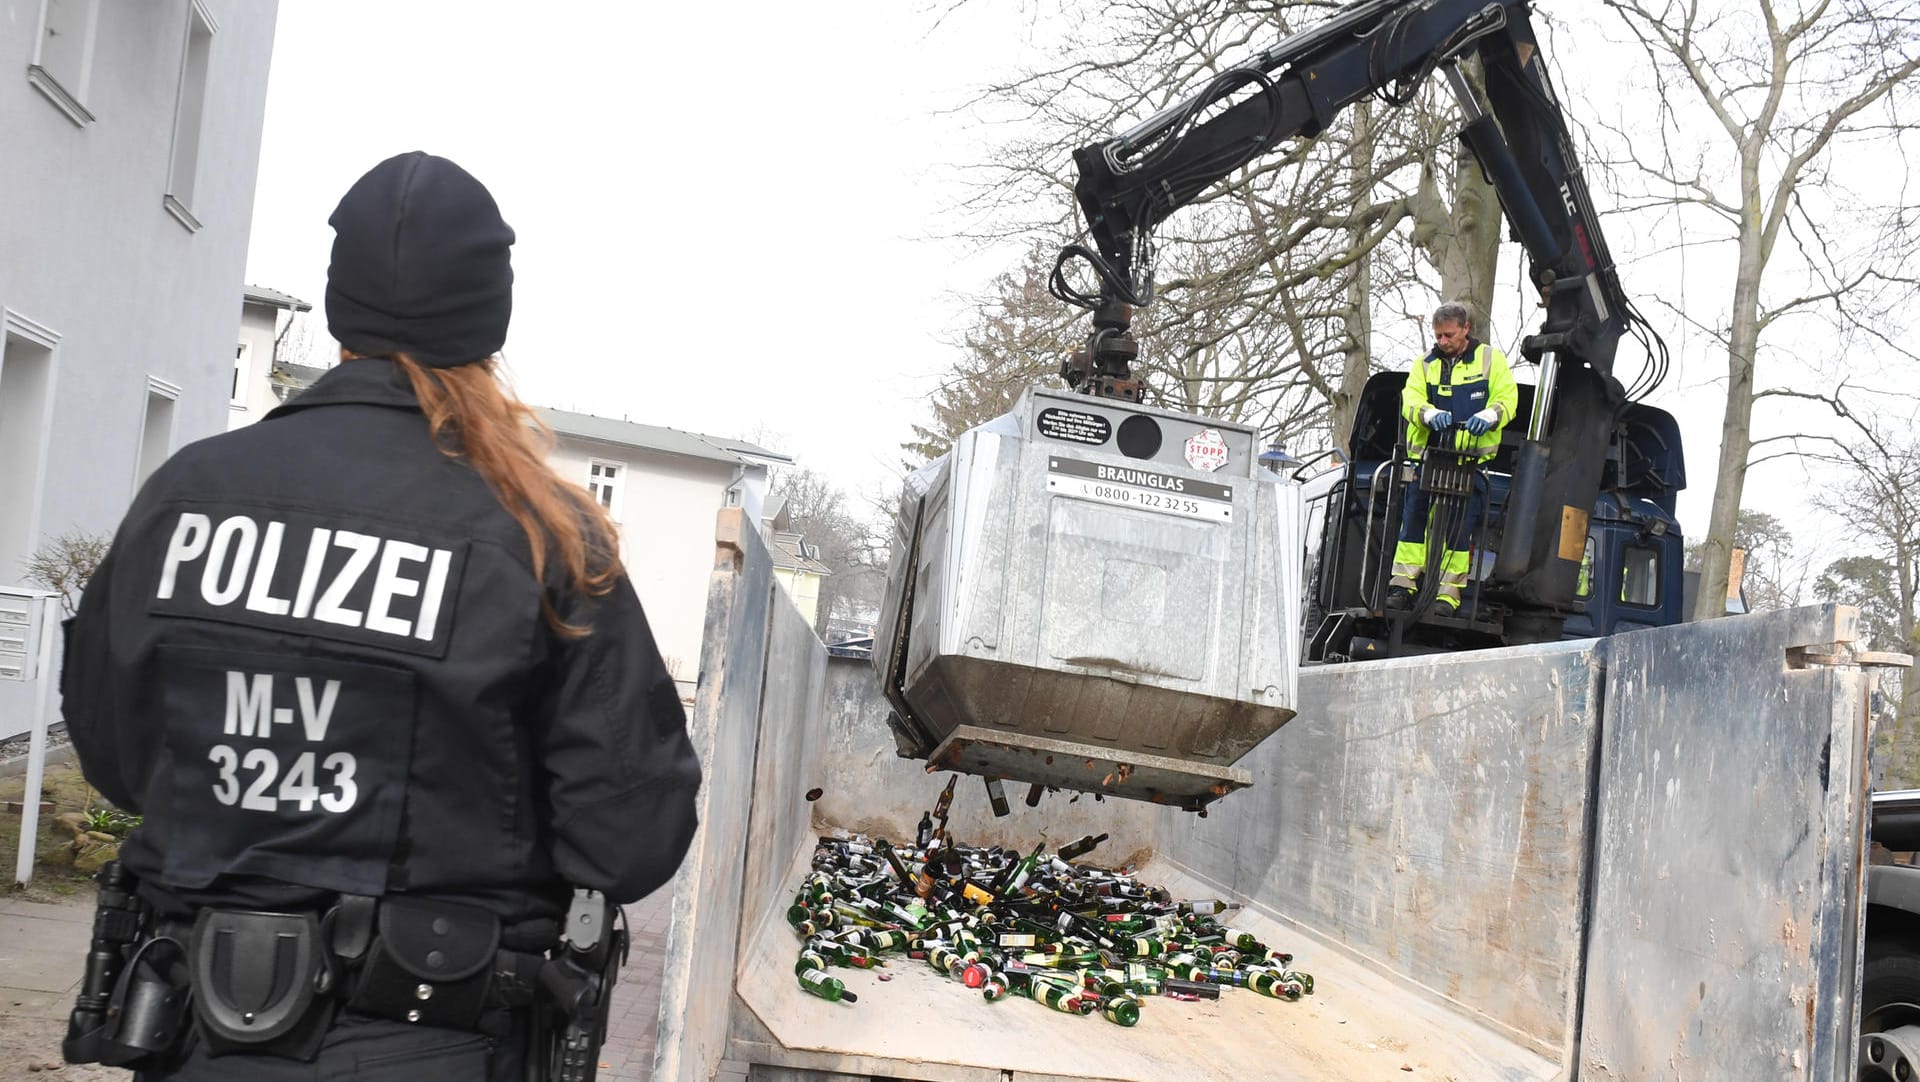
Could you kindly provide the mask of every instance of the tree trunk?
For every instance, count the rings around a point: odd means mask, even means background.
[[[1443,299],[1464,302],[1472,313],[1477,337],[1487,338],[1497,270],[1503,214],[1493,187],[1484,179],[1478,162],[1463,145],[1457,145],[1454,168],[1454,198],[1451,235],[1443,228],[1439,240],[1445,253],[1439,263]]]
[[[1496,192],[1484,178],[1478,161],[1464,144],[1454,140],[1451,177],[1452,201],[1450,206],[1438,197],[1436,172],[1431,165],[1423,170],[1415,207],[1416,223],[1415,242],[1425,251],[1440,278],[1441,301],[1457,301],[1468,305],[1476,337],[1486,338],[1497,273],[1499,243],[1505,219]],[[1468,81],[1478,89],[1483,85],[1476,61],[1465,66]]]
[[[1752,444],[1751,420],[1755,390],[1755,361],[1759,327],[1759,285],[1765,262],[1762,251],[1757,169],[1745,168],[1741,180],[1748,193],[1739,236],[1737,275],[1732,306],[1728,358],[1728,380],[1716,481],[1707,534],[1700,547],[1700,580],[1692,619],[1703,620],[1723,615],[1729,585],[1730,557],[1743,498],[1744,480]]]
[[[1345,452],[1349,449],[1349,441],[1359,399],[1371,369],[1372,255],[1355,262],[1347,293],[1347,310],[1343,321],[1348,341],[1343,357],[1340,383],[1331,400],[1331,434],[1333,446]],[[1351,176],[1355,178],[1351,198],[1353,207],[1363,206],[1370,198],[1372,193],[1364,185],[1373,172],[1372,104],[1363,101],[1353,106]],[[1366,225],[1356,225],[1352,231],[1352,244],[1357,249],[1367,235]]]

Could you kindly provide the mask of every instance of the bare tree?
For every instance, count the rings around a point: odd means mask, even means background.
[[[959,359],[941,378],[931,396],[932,416],[928,424],[913,424],[914,440],[902,446],[914,459],[910,467],[944,453],[958,434],[1009,411],[1026,388],[1058,374],[1062,360],[1076,347],[1084,330],[1076,324],[1077,311],[1051,298],[1045,286],[1052,260],[1051,246],[1043,242],[1032,249],[1019,272],[1004,273],[995,279],[990,296],[979,301],[973,321],[961,337]]]
[[[815,627],[823,631],[830,619],[854,617],[879,605],[887,563],[886,530],[851,511],[845,494],[823,475],[798,466],[776,469],[769,483],[769,495],[783,498],[791,530],[801,536],[817,553],[816,558],[832,572],[821,583]]]
[[[1822,350],[1851,328],[1868,328],[1913,281],[1892,273],[1915,248],[1910,209],[1879,205],[1870,193],[1850,202],[1831,164],[1833,149],[1853,139],[1897,140],[1913,121],[1920,56],[1920,8],[1862,0],[1605,0],[1647,54],[1657,81],[1661,141],[1651,153],[1649,139],[1629,140],[1629,160],[1652,184],[1645,203],[1714,221],[1737,251],[1725,320],[1711,323],[1680,313],[1725,346],[1728,385],[1718,466],[1695,618],[1713,617],[1725,589],[1747,472],[1757,446],[1782,437],[1754,438],[1755,400],[1794,389],[1766,389],[1755,374],[1766,333],[1790,317],[1826,313],[1831,319]],[[1719,133],[1718,144],[1678,149],[1672,136],[1687,128],[1688,101],[1711,118],[1704,127]]]
[[[1748,612],[1774,611],[1795,607],[1803,601],[1810,572],[1806,558],[1797,550],[1791,530],[1783,520],[1769,513],[1748,509],[1740,513],[1734,541],[1735,547],[1747,553],[1741,585]],[[1697,541],[1687,546],[1687,569],[1698,572],[1704,562],[1705,542]],[[1718,612],[1725,611],[1723,602]]]
[[[1156,303],[1134,318],[1143,360],[1138,367],[1156,404],[1238,420],[1277,438],[1343,438],[1359,388],[1373,365],[1374,308],[1429,311],[1436,289],[1420,276],[1415,248],[1436,261],[1459,237],[1449,195],[1478,174],[1455,169],[1452,109],[1428,90],[1409,108],[1378,113],[1367,107],[1346,110],[1318,136],[1279,147],[1225,178],[1160,227]],[[1263,46],[1323,17],[1332,4],[1133,0],[1119,6],[1064,0],[1074,30],[1052,65],[991,85],[975,105],[1041,136],[1010,140],[976,172],[979,193],[970,206],[984,223],[973,234],[983,239],[1044,236],[1056,246],[1071,233],[1071,153],[1178,99]],[[1423,340],[1418,331],[1411,341],[1389,343],[1396,356]],[[1474,275],[1442,270],[1447,288]]]
[[[1852,602],[1865,588],[1880,588],[1880,605],[1862,604],[1863,613],[1891,610],[1897,641],[1872,644],[1920,654],[1920,499],[1920,440],[1911,435],[1911,419],[1900,425],[1880,425],[1857,420],[1863,436],[1827,457],[1847,469],[1844,483],[1816,501],[1827,510],[1844,517],[1864,550],[1849,561],[1834,561],[1823,578],[1828,582],[1815,588],[1823,598]],[[1876,752],[1889,776],[1910,784],[1920,784],[1920,681],[1909,670],[1902,674],[1897,720],[1893,730],[1876,740]]]
[[[77,530],[62,534],[38,548],[22,563],[26,581],[58,594],[65,613],[70,616],[76,612],[80,597],[94,572],[107,555],[111,542],[111,533],[95,534]]]

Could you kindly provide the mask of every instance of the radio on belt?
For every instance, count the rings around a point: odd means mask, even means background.
[[[1257,467],[1258,435],[1252,428],[1111,399],[1035,387],[1008,414],[961,435],[950,452],[909,477],[895,524],[894,550],[873,658],[895,712],[891,722],[900,754],[942,769],[1171,804],[1195,810],[1252,781],[1235,763],[1294,715],[1302,597],[1303,507],[1297,485]]]

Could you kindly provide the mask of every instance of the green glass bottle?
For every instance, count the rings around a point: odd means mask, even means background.
[[[1289,1000],[1299,1000],[1305,993],[1304,984],[1296,979],[1290,979],[1292,975],[1268,970],[1261,970],[1252,974],[1246,986],[1257,993],[1273,998]]]
[[[794,969],[795,974],[799,975],[810,970],[826,970],[829,964],[828,960],[816,949],[808,948],[799,953]]]
[[[843,982],[830,976],[822,969],[815,968],[799,973],[797,977],[800,987],[811,994],[830,1001],[852,1003],[858,1001],[858,996],[845,988]]]
[[[880,854],[898,882],[903,885],[912,882],[911,873],[891,843],[882,838],[876,846]]]
[[[1034,999],[1055,1010],[1065,1013],[1080,1013],[1081,998],[1071,990],[1051,981],[1043,980],[1035,980],[1032,985],[1032,995]]]
[[[1008,984],[1005,977],[996,971],[990,973],[981,987],[984,999],[989,1002],[995,1002],[1006,998],[1009,994]]]
[[[989,796],[989,800],[993,815],[997,818],[1005,817],[1011,812],[1000,778],[990,776],[985,779],[985,785]]]
[[[1223,933],[1224,941],[1231,946],[1245,952],[1261,952],[1265,949],[1258,939],[1250,933],[1238,929],[1226,928]]]
[[[1096,836],[1092,835],[1085,836],[1060,848],[1057,855],[1062,862],[1070,862],[1090,852],[1109,837],[1105,832]]]
[[[1159,957],[1166,953],[1166,946],[1160,939],[1149,937],[1136,937],[1127,941],[1125,945],[1130,955],[1137,958],[1150,957]]]
[[[1129,996],[1120,995],[1106,998],[1101,1010],[1102,1015],[1111,1022],[1126,1027],[1134,1026],[1139,1021],[1140,1002]]]

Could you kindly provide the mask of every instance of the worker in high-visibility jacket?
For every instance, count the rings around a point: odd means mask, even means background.
[[[1436,347],[1412,367],[1403,390],[1402,415],[1406,421],[1409,454],[1420,461],[1431,440],[1442,439],[1477,452],[1480,462],[1493,458],[1503,430],[1517,412],[1517,388],[1504,353],[1472,336],[1468,308],[1450,301],[1437,307],[1432,320]],[[1426,563],[1430,529],[1430,507],[1426,492],[1418,483],[1406,486],[1401,525],[1386,602],[1388,608],[1408,609]],[[1475,485],[1465,514],[1456,520],[1447,537],[1434,540],[1443,545],[1439,582],[1434,597],[1435,612],[1448,616],[1458,611],[1470,572],[1470,540],[1486,507],[1483,486]]]

